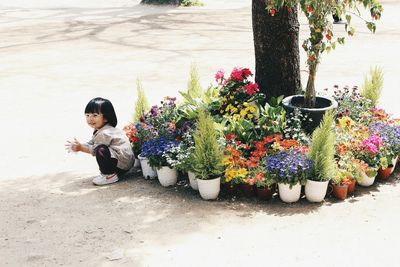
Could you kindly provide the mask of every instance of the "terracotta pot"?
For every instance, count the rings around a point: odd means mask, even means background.
[[[341,199],[339,200],[343,200],[347,197],[348,189],[348,185],[333,185],[333,192],[336,198]]]
[[[249,198],[255,196],[255,187],[254,185],[250,185],[246,183],[242,183],[241,185],[240,183],[240,189],[245,197]]]
[[[351,180],[351,184],[348,185],[348,194],[353,195],[355,191],[356,181],[356,179],[352,179],[354,180]]]
[[[263,200],[268,200],[272,199],[272,197],[276,190],[276,184],[274,184],[268,187],[256,187],[256,194],[258,198],[258,199]]]
[[[377,176],[380,180],[384,180],[384,181],[388,180],[390,175],[391,175],[393,167],[392,165],[392,167],[388,167],[384,169],[380,168],[379,168],[378,172],[378,176]]]

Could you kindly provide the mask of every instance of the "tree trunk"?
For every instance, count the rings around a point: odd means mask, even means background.
[[[297,7],[289,11],[285,8],[277,12],[272,16],[265,10],[266,6],[265,1],[261,0],[252,0],[252,11],[253,33],[255,51],[256,75],[255,80],[258,84],[261,91],[269,98],[273,96],[276,97],[282,95],[286,96],[296,94],[301,92],[299,44],[299,24],[297,14]]]
[[[311,64],[309,68],[309,73],[307,85],[304,100],[304,106],[310,108],[311,108],[315,107],[316,98],[315,89],[315,79],[317,67],[317,64]]]

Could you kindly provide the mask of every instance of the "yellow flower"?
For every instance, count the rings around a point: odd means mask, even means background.
[[[248,119],[252,119],[253,117],[253,115],[251,114],[249,114],[247,115]]]
[[[235,96],[230,96],[229,99],[233,99],[234,97]]]
[[[245,178],[248,172],[247,169],[243,168],[240,168],[237,172],[237,174],[236,172],[237,177]]]
[[[233,158],[230,156],[226,156],[225,158],[224,156],[222,163],[225,165],[232,165],[233,163]]]
[[[233,120],[236,121],[240,120],[240,118],[241,118],[239,114],[235,114],[234,116],[233,114]]]
[[[245,110],[241,110],[240,113],[241,117],[245,117],[247,114],[247,109],[243,109]]]
[[[353,120],[349,117],[345,116],[341,118],[340,118],[338,122],[340,128],[351,128],[355,124]]]
[[[248,102],[244,102],[243,104],[246,108],[247,106],[248,108],[249,104]]]
[[[321,31],[321,29],[320,28],[317,28],[316,27],[315,32],[320,33]]]

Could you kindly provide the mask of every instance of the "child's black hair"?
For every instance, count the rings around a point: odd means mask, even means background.
[[[91,100],[90,100],[85,109],[85,114],[88,113],[101,113],[107,121],[107,123],[114,127],[116,127],[117,123],[117,119],[115,111],[113,106],[111,102],[107,99],[101,98],[102,97],[98,97]]]

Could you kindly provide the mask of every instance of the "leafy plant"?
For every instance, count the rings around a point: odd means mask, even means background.
[[[330,179],[334,176],[336,163],[334,158],[335,154],[335,142],[336,138],[333,129],[334,121],[334,117],[332,111],[327,111],[324,115],[319,127],[313,132],[312,137],[310,149],[308,155],[309,158],[313,161],[313,165],[311,171],[310,179],[317,181],[326,181]]]
[[[218,142],[218,136],[216,131],[214,127],[214,122],[211,116],[202,111],[201,110],[199,116],[194,135],[195,146],[194,157],[194,165],[193,169],[195,174],[197,178],[202,179],[210,179],[215,178],[221,176],[224,171],[224,167],[222,162],[223,158],[223,151],[221,147]]]
[[[202,6],[205,4],[203,3],[199,0],[181,0],[181,5],[186,7],[193,6]]]
[[[137,86],[137,99],[135,105],[135,109],[133,117],[133,122],[135,123],[139,121],[141,117],[143,117],[150,107],[149,106],[148,101],[145,95],[144,90],[141,83],[139,79],[138,78],[136,82]]]
[[[304,103],[306,107],[314,107],[316,98],[315,86],[315,82],[317,67],[321,60],[321,55],[324,51],[328,52],[336,47],[336,43],[344,44],[344,37],[335,37],[332,24],[329,19],[334,15],[340,16],[345,15],[346,20],[345,29],[349,36],[354,35],[355,30],[351,25],[352,16],[360,17],[360,13],[358,9],[358,5],[363,5],[366,9],[370,11],[372,21],[366,21],[366,25],[369,30],[374,33],[377,28],[373,20],[378,20],[381,16],[383,9],[380,3],[376,0],[349,0],[345,1],[323,0],[266,0],[266,8],[270,16],[274,16],[276,12],[285,7],[291,13],[299,4],[308,21],[310,33],[309,37],[305,39],[302,45],[307,54],[307,63],[309,71],[309,75],[305,95],[305,101]]]
[[[377,67],[372,68],[371,66],[369,73],[369,77],[366,75],[365,77],[363,87],[362,85],[361,95],[370,100],[373,106],[376,106],[380,98],[383,86],[383,72],[381,68]]]

